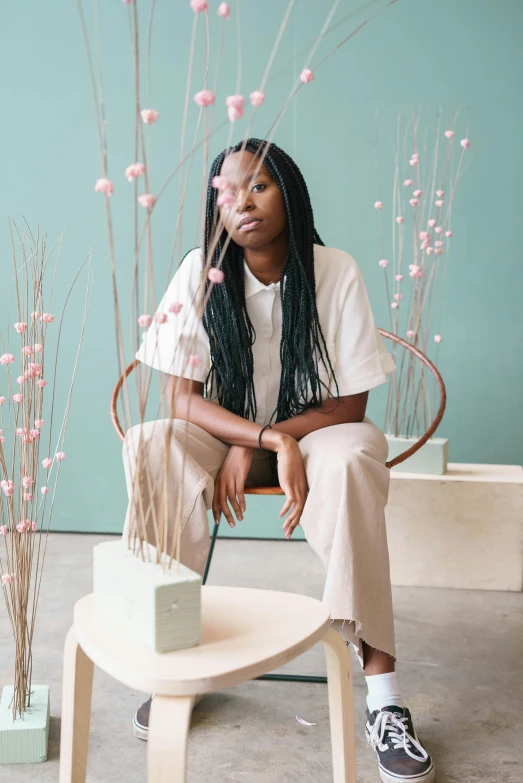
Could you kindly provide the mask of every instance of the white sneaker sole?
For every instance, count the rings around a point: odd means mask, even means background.
[[[132,727],[133,731],[133,735],[137,738],[144,741],[148,740],[149,729],[142,726],[136,721],[136,713],[133,718]],[[193,704],[193,708],[204,698],[205,694],[197,694],[194,699]]]
[[[402,783],[406,782],[411,783],[434,783],[435,779],[435,767],[433,763],[431,768],[422,776],[406,777],[395,776],[388,773],[380,766],[379,769],[380,778],[383,783]]]

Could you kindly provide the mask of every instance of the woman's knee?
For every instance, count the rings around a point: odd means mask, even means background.
[[[322,436],[309,444],[310,450],[314,449],[323,454],[326,461],[332,464],[347,465],[363,462],[369,459],[385,464],[388,454],[388,443],[386,437],[376,425],[369,421],[358,423],[347,423],[322,429]]]

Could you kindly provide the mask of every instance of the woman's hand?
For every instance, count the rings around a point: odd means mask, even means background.
[[[221,511],[224,514],[230,526],[235,527],[234,519],[227,502],[231,504],[238,520],[242,520],[246,507],[244,492],[245,482],[251,466],[253,457],[253,449],[241,446],[232,445],[214,483],[214,493],[212,507],[215,523],[219,522]]]
[[[290,539],[293,531],[300,521],[307,497],[308,487],[302,455],[297,441],[293,437],[285,438],[281,446],[277,449],[278,461],[278,475],[280,485],[286,496],[286,500],[279,517],[282,517],[292,508],[282,527],[286,539]]]

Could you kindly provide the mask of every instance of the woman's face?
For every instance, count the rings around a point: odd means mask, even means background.
[[[231,153],[225,158],[221,168],[220,175],[226,178],[230,185],[229,190],[237,200],[231,207],[219,207],[220,212],[225,228],[235,242],[244,249],[258,250],[271,243],[287,230],[287,218],[282,193],[264,164],[260,165],[259,158],[248,151]]]

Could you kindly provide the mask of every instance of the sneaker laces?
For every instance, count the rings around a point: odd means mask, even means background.
[[[386,710],[381,710],[377,716],[369,736],[369,743],[374,746],[382,744],[386,734],[391,742],[394,750],[401,748],[413,759],[417,761],[426,761],[429,756],[419,741],[410,735],[407,729],[407,717],[399,717],[398,713],[393,713]],[[419,751],[419,755],[412,751],[410,746]]]

